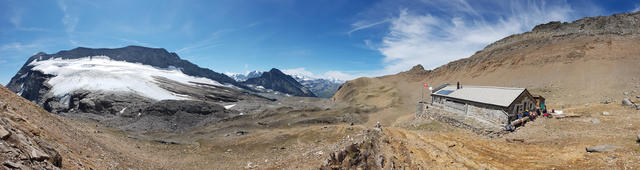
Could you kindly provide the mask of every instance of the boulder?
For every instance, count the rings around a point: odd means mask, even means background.
[[[8,161],[3,162],[2,164],[6,167],[12,169],[28,169],[24,167],[24,165],[17,163],[7,160]]]
[[[242,130],[237,130],[236,133],[237,136],[245,135],[245,134],[249,133],[249,132]]]
[[[606,98],[602,103],[603,104],[610,104],[611,103],[611,99],[610,98]]]
[[[32,148],[30,153],[29,154],[32,160],[41,161],[42,161],[46,160],[50,158],[51,157],[42,151],[35,148]]]
[[[588,152],[611,152],[615,150],[616,149],[621,148],[620,146],[608,145],[599,145],[595,146],[587,147],[586,150]]]
[[[5,129],[5,128],[0,126],[0,139],[4,140],[8,138],[11,134],[10,132]]]
[[[622,105],[625,106],[630,106],[634,104],[630,101],[630,99],[629,98],[624,98],[622,101]]]

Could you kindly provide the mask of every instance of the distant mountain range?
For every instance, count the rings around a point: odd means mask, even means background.
[[[332,97],[339,87],[343,82],[343,81],[335,79],[316,78],[302,74],[287,74],[290,76],[303,86],[308,89],[314,94],[318,97],[324,98],[328,98]],[[264,71],[252,71],[246,74],[232,73],[224,73],[239,82],[247,81],[245,80],[252,78],[260,77]]]
[[[253,71],[246,74],[234,73],[225,73],[226,75],[239,82],[246,81],[247,79],[259,77],[262,75],[263,71]]]

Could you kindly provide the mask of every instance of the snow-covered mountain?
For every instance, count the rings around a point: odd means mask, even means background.
[[[54,76],[46,82],[51,86],[51,90],[55,97],[62,97],[68,95],[72,92],[78,90],[100,91],[107,92],[128,92],[133,93],[156,100],[160,100],[175,99],[173,100],[188,99],[183,96],[169,91],[160,87],[155,77],[161,77],[169,80],[187,84],[199,83],[223,86],[220,83],[206,78],[190,76],[185,74],[178,68],[172,67],[166,69],[158,68],[138,63],[133,63],[113,60],[107,56],[89,56],[89,57],[74,59],[66,59],[56,58],[42,61],[34,60],[27,66],[33,66],[32,70],[36,71],[40,71],[45,74]],[[24,92],[24,87],[20,92]]]
[[[265,72],[263,71],[252,71],[245,74],[235,73],[228,73],[230,72],[225,73],[226,75],[235,80],[239,82],[242,82],[247,80],[247,79],[259,77]]]
[[[332,79],[334,80],[319,78],[313,78],[306,76],[293,75],[291,76],[301,84],[313,92],[318,97],[324,98],[328,98],[332,97],[339,87],[343,82],[343,81]]]
[[[308,89],[318,97],[329,98],[336,92],[339,87],[345,81],[336,79],[319,78],[305,74],[297,72],[292,72],[285,70],[284,73],[290,76],[298,82]],[[237,81],[245,81],[251,78],[260,77],[264,71],[253,71],[246,74],[230,73],[224,73]]]

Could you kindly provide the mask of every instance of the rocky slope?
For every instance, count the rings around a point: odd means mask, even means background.
[[[335,100],[356,103],[366,103],[383,107],[395,107],[409,113],[413,108],[415,102],[420,100],[422,83],[427,82],[433,86],[445,83],[455,83],[459,81],[463,84],[515,87],[525,87],[535,94],[542,95],[547,98],[547,103],[556,108],[571,105],[589,103],[597,103],[607,99],[620,100],[625,97],[637,95],[640,87],[633,82],[640,78],[640,47],[640,17],[640,13],[617,14],[612,16],[588,17],[569,23],[552,22],[536,26],[532,31],[507,37],[489,45],[468,58],[457,60],[432,70],[425,70],[421,66],[417,66],[408,71],[392,75],[374,78],[362,78],[346,82],[334,96]],[[430,101],[427,91],[425,100]]]
[[[280,92],[296,96],[309,97],[316,97],[316,95],[304,86],[290,76],[285,74],[277,69],[274,68],[269,71],[262,73],[261,77],[251,78],[242,83],[258,86],[268,89],[271,89]]]
[[[4,87],[0,86],[0,160],[4,169],[85,169],[108,168],[123,168],[121,167],[142,168],[132,163],[137,159],[130,158],[126,159],[118,152],[96,141],[96,139],[74,127],[67,123],[68,120],[47,112],[36,105],[18,96]]]

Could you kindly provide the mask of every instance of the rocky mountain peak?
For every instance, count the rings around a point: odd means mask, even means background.
[[[424,71],[424,67],[420,64],[414,66],[408,71],[412,72],[415,72]]]
[[[316,95],[292,77],[273,67],[269,72],[261,73],[263,74],[259,77],[247,79],[244,83],[262,86],[265,88],[270,89],[281,92],[297,96],[312,97],[316,97]]]

